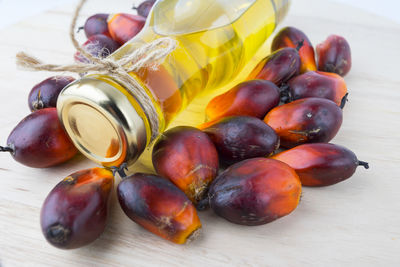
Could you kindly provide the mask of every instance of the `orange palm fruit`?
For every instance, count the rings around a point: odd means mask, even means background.
[[[123,179],[119,185],[117,191],[120,204],[122,209],[129,218],[151,232],[163,238],[178,244],[182,244],[196,237],[201,227],[201,223],[198,217],[197,212],[194,206],[184,193],[168,180],[158,176],[147,174],[138,173]]]
[[[352,63],[350,46],[346,39],[341,36],[335,35],[330,35],[323,43],[319,44],[316,48],[318,60],[318,70],[335,73],[339,74],[340,76],[344,76],[350,71]]]
[[[152,154],[152,159],[155,170],[159,175],[168,179],[184,192],[193,203],[196,203],[202,199],[210,184],[217,174],[219,164],[217,151],[213,143],[207,135],[207,134],[193,127],[182,126],[171,129],[163,133],[154,146]]]
[[[289,47],[296,48],[302,45],[299,51],[301,62],[300,72],[303,73],[309,71],[313,71],[317,70],[314,49],[309,39],[305,34],[305,33],[298,29],[294,27],[285,27],[277,33],[273,40],[271,48],[272,52],[285,47]]]
[[[288,101],[311,97],[325,98],[331,100],[337,104],[338,106],[343,107],[346,102],[347,94],[347,87],[345,82],[343,78],[335,73],[331,73],[318,71],[309,71],[292,79],[288,82],[287,87],[285,90],[287,93]]]
[[[121,45],[124,44],[135,36],[141,31],[144,26],[146,19],[141,16],[124,13],[117,13],[109,16],[108,21],[108,30],[112,38]]]
[[[213,120],[224,117],[233,116],[251,116],[259,118],[263,118],[268,111],[279,104],[280,97],[279,88],[272,82],[264,80],[251,80],[249,81],[243,82],[237,85],[225,93],[214,98],[209,102],[206,108],[206,115],[208,120]]]
[[[289,47],[285,47],[275,51],[271,54],[262,60],[253,70],[247,79],[261,79],[270,81],[279,86],[286,82],[292,78],[299,74],[300,70],[301,60],[297,49]],[[300,49],[300,46],[297,48]]]
[[[342,110],[332,101],[322,98],[317,98],[313,97],[296,100],[290,103],[279,106],[271,110],[264,119],[264,122],[273,128],[280,138],[281,146],[289,148],[306,143],[310,143],[329,142],[338,132],[342,123]]]
[[[367,162],[359,161],[354,153],[345,147],[333,144],[321,143],[316,143],[314,144],[305,144],[277,154],[271,157],[272,158],[284,162],[293,168],[299,176],[301,181],[304,186],[326,186],[335,184],[343,181],[351,177],[359,166],[364,166],[367,170],[369,166]]]
[[[290,166],[277,160],[262,158],[254,158],[237,163],[231,166],[218,176],[211,186],[209,192],[209,204],[215,213],[233,223],[252,226],[259,225],[271,222],[292,212],[298,205],[301,193],[301,183],[297,174]]]
[[[105,228],[108,215],[109,204],[114,182],[114,177],[112,171],[102,168],[94,168],[76,172],[62,180],[48,195],[41,209],[41,226],[43,234],[49,243],[56,247],[64,249],[71,249],[81,247],[90,243],[97,239],[103,232]]]
[[[64,130],[59,120],[56,108],[50,107],[35,111],[26,117],[13,129],[8,138],[6,147],[0,146],[0,152],[9,152],[15,160],[24,165],[35,168],[48,168],[66,162],[76,155],[78,151]]]

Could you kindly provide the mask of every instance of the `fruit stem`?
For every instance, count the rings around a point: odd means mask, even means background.
[[[346,93],[344,97],[343,97],[341,101],[340,108],[343,109],[345,107],[346,103],[348,100],[348,93]]]
[[[283,83],[279,89],[280,93],[280,96],[281,102],[286,103],[288,103],[292,101],[290,91],[289,92],[290,86],[285,83]]]
[[[209,196],[207,196],[201,200],[197,203],[196,208],[199,211],[203,211],[207,210],[210,206],[210,201]]]
[[[67,228],[60,224],[56,224],[47,229],[46,234],[47,239],[53,244],[60,245],[61,245],[67,242],[70,237],[71,233],[71,230]]]
[[[202,228],[201,227],[197,229],[190,234],[187,238],[185,244],[188,244],[195,240],[200,236],[202,232]]]
[[[362,161],[358,161],[358,165],[361,166],[362,166],[366,169],[369,169],[369,163],[367,162]]]
[[[77,29],[77,33],[78,33],[85,28],[83,27],[85,26],[81,26]]]
[[[296,49],[299,53],[299,51],[304,45],[304,39],[303,39],[297,43],[297,45]]]
[[[109,168],[111,169],[114,176],[117,172],[122,179],[123,179],[127,177],[125,170],[126,172],[128,169],[127,163],[124,163],[122,164],[118,167],[114,166]]]
[[[132,9],[137,10],[138,8],[139,7],[133,6]]]
[[[7,152],[14,153],[14,149],[10,147],[6,147],[0,146],[0,152]]]
[[[32,106],[34,111],[41,109],[45,108],[44,107],[44,104],[42,100],[41,93],[41,89],[40,91],[39,89],[37,98],[34,102],[33,100]]]

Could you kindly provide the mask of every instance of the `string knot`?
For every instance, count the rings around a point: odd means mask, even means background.
[[[103,58],[102,63],[104,67],[104,71],[109,73],[115,75],[122,71],[125,71],[125,69],[120,65],[116,62],[112,60],[108,59],[104,59]]]

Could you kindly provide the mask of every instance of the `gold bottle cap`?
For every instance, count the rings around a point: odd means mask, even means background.
[[[91,75],[83,78],[71,84],[63,89],[58,99],[57,106],[58,114],[61,122],[69,136],[77,148],[88,158],[104,166],[118,166],[125,162],[129,165],[135,161],[145,148],[148,142],[146,126],[146,119],[141,116],[135,108],[139,106],[134,98],[121,86],[107,76],[99,75]]]

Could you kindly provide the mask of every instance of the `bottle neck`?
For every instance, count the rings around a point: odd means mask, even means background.
[[[290,3],[292,1],[288,0],[271,0],[271,2],[275,9],[275,11],[276,25],[280,24],[286,15],[289,9]]]
[[[105,75],[90,75],[82,78],[63,89],[58,99],[57,108],[60,120],[66,131],[77,148],[88,158],[104,166],[119,166],[123,163],[130,165],[138,158],[148,144],[149,136],[149,127],[140,105],[130,93],[126,89],[111,78]]]

